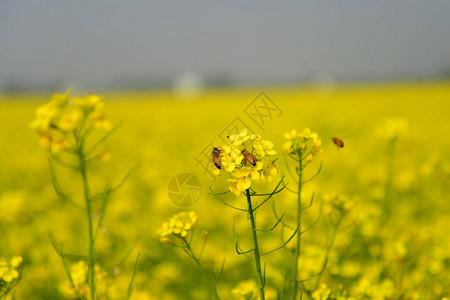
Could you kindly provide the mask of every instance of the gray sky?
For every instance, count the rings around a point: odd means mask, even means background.
[[[423,1],[349,1],[341,0],[274,2],[241,1],[236,2],[113,0],[84,1],[44,0],[0,0],[0,87],[18,79],[44,85],[52,82],[80,84],[92,88],[105,86],[124,78],[139,78],[143,81],[171,77],[183,72],[192,71],[207,76],[217,73],[228,74],[241,84],[293,82],[320,75],[330,76],[339,80],[356,79],[380,79],[406,76],[427,78],[450,70],[450,0]]]

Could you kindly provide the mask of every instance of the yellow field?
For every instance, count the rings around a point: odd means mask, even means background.
[[[225,258],[223,275],[218,283],[220,299],[244,299],[235,288],[240,284],[250,289],[256,277],[252,263],[236,253],[233,232],[233,218],[244,250],[251,248],[251,234],[246,214],[229,208],[208,194],[210,186],[215,191],[228,191],[227,175],[223,174],[216,179],[204,173],[194,159],[212,141],[218,147],[219,136],[237,117],[265,139],[273,141],[277,151],[279,175],[272,183],[256,183],[254,187],[261,192],[270,192],[286,171],[283,151],[284,133],[294,128],[300,131],[308,127],[322,138],[323,151],[305,171],[309,178],[323,162],[321,174],[303,188],[303,204],[308,204],[312,191],[317,195],[312,208],[303,212],[303,227],[308,227],[319,214],[324,202],[322,218],[313,229],[303,234],[299,267],[299,279],[313,278],[304,284],[313,293],[316,282],[323,296],[312,294],[318,299],[353,296],[348,299],[439,299],[450,296],[450,235],[450,160],[450,83],[341,87],[334,89],[302,88],[269,88],[263,90],[281,111],[264,118],[265,123],[261,129],[243,110],[260,94],[261,89],[209,91],[199,95],[183,96],[165,92],[103,94],[108,120],[122,124],[105,144],[112,157],[108,163],[93,162],[87,166],[93,192],[101,192],[106,184],[117,185],[128,171],[137,165],[124,185],[112,195],[105,219],[95,247],[96,261],[104,272],[98,282],[99,299],[125,299],[136,256],[141,253],[131,299],[208,299],[208,285],[200,271],[181,249],[163,245],[157,232],[172,215],[181,211],[193,211],[199,216],[194,234],[193,247],[199,252],[203,230],[210,232],[201,262],[209,269],[213,263],[217,274]],[[63,263],[50,242],[49,233],[53,235],[67,253],[87,255],[87,224],[82,212],[55,193],[49,171],[47,152],[39,147],[37,134],[29,127],[38,106],[50,100],[51,94],[39,95],[0,95],[0,257],[22,256],[22,278],[15,288],[15,299],[69,299],[71,294]],[[186,209],[175,206],[168,198],[167,187],[170,179],[180,173],[191,173],[198,177],[202,186],[202,194],[197,203]],[[261,258],[266,264],[266,299],[274,299],[283,286],[283,275],[291,261],[294,244],[290,242],[285,248]],[[328,263],[322,276],[314,277],[322,265],[330,229],[328,204],[334,192],[353,204],[341,224],[328,257]],[[272,200],[280,214],[286,212],[285,221],[293,221],[296,195],[286,190],[274,196],[257,214],[257,227],[270,228],[276,220],[272,212]],[[79,173],[55,167],[61,186],[79,205],[83,204]],[[395,142],[395,150],[380,136],[386,123],[393,119],[407,126]],[[262,249],[269,250],[281,244],[280,236],[289,237],[289,231],[279,226],[270,233],[259,233]],[[223,199],[236,206],[246,208],[246,198],[227,194]],[[331,140],[332,136],[347,137],[344,148],[338,150]],[[132,253],[123,264],[119,265],[126,252]],[[287,176],[288,187],[295,188],[295,183]],[[258,295],[256,289],[249,299]]]

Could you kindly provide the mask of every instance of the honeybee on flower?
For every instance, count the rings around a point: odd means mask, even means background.
[[[222,152],[221,150],[215,147],[214,147],[211,153],[211,161],[215,166],[216,168],[220,170],[222,167],[221,161],[220,157]]]
[[[223,170],[231,174],[232,178],[228,180],[230,190],[238,197],[240,193],[251,187],[252,180],[263,180],[272,181],[278,173],[274,160],[269,157],[278,153],[273,149],[274,143],[268,140],[262,140],[260,135],[253,134],[249,135],[247,129],[243,129],[239,133],[230,135],[227,143],[221,147],[215,148],[221,154],[220,159],[222,167],[221,170],[215,170],[217,175]]]

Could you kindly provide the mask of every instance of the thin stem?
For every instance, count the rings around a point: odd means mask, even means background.
[[[215,278],[211,278],[211,276],[206,272],[201,263],[199,259],[195,254],[187,240],[183,237],[182,239],[186,247],[187,248],[183,248],[192,259],[193,259],[200,269],[208,281],[210,281],[209,288],[210,288],[210,292],[214,298],[215,299],[219,300],[220,299],[217,292],[216,287],[216,282]]]
[[[344,216],[340,216],[338,220],[334,226],[333,225],[333,230],[330,238],[327,245],[325,256],[322,266],[317,276],[316,282],[314,286],[314,291],[318,287],[321,277],[327,266],[330,252],[332,248],[341,222]]]
[[[82,175],[86,212],[88,223],[89,238],[88,242],[89,246],[88,263],[88,274],[90,290],[91,298],[93,300],[95,300],[95,273],[94,250],[94,238],[93,225],[91,213],[90,193],[87,175],[86,160],[84,149],[84,141],[85,140],[81,139],[78,146],[78,155],[80,170],[81,175]]]
[[[301,156],[301,150],[299,154],[298,177],[298,182],[297,205],[297,229],[298,227],[297,235],[295,251],[292,274],[291,277],[291,281],[293,285],[292,299],[295,300],[297,297],[298,289],[297,282],[298,266],[298,262],[300,254],[301,240],[301,231],[302,210],[303,210],[301,202],[302,183],[303,179],[303,166]]]
[[[263,300],[265,299],[264,292],[264,285],[263,276],[261,270],[261,266],[259,248],[257,238],[257,234],[254,216],[252,207],[250,191],[251,190],[247,189],[246,192],[248,207],[248,216],[251,222],[252,232],[254,247],[255,263],[259,288],[260,299]]]
[[[392,203],[393,186],[394,170],[395,151],[396,145],[396,139],[388,142],[386,150],[386,175],[385,190],[385,194],[383,206],[383,211],[385,219],[389,217],[391,210],[390,204]]]

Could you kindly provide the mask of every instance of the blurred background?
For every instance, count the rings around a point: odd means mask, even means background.
[[[34,1],[1,0],[0,5],[0,92],[64,89],[68,85],[84,89],[107,90],[193,87],[192,88],[259,85],[279,85],[332,84],[354,82],[393,81],[424,81],[449,78],[450,74],[450,17],[450,4],[447,0],[425,1],[297,1],[293,3],[259,3],[252,1],[241,3],[191,1],[187,2],[145,1],[60,1],[56,0]]]
[[[178,248],[161,245],[158,229],[176,213],[193,210],[198,216],[192,247],[199,253],[203,229],[209,232],[201,263],[218,268],[225,258],[224,274],[217,288],[221,299],[244,299],[241,293],[248,292],[248,300],[256,297],[253,265],[244,257],[236,254],[232,228],[234,219],[242,244],[250,247],[250,231],[246,214],[227,208],[208,193],[210,187],[217,191],[228,191],[227,174],[211,176],[214,166],[209,161],[212,148],[223,145],[226,136],[244,128],[274,142],[279,174],[273,183],[251,183],[259,192],[270,192],[283,174],[289,177],[283,155],[284,132],[309,128],[321,138],[323,151],[308,167],[304,176],[312,176],[323,165],[320,175],[302,188],[305,207],[314,191],[316,201],[303,215],[303,228],[316,225],[302,236],[299,277],[309,290],[338,299],[443,299],[450,294],[450,201],[450,141],[447,136],[450,131],[450,0],[369,1],[221,2],[124,1],[0,0],[0,293],[12,276],[4,268],[13,262],[21,272],[14,299],[75,299],[61,260],[50,241],[49,234],[75,258],[68,263],[71,271],[86,289],[86,272],[77,257],[88,252],[86,216],[55,192],[49,170],[49,152],[39,147],[42,137],[29,127],[35,118],[44,116],[53,93],[72,88],[72,95],[99,94],[105,102],[96,118],[103,129],[118,125],[87,166],[92,193],[100,193],[117,184],[133,168],[124,185],[112,195],[95,247],[100,276],[99,299],[124,300],[138,252],[141,257],[131,300],[208,299],[208,287],[199,268]],[[180,172],[196,175],[203,190],[196,204],[180,208],[168,199],[168,183]],[[262,259],[267,263],[267,299],[275,299],[291,261],[294,246],[290,245]],[[271,205],[276,205],[279,214],[286,212],[284,221],[293,225],[296,195],[285,190],[258,211],[257,226],[268,229],[275,223]],[[79,205],[84,205],[80,174],[56,165],[55,172],[62,190]],[[289,234],[289,229],[279,226],[273,232],[260,234],[263,252],[277,247]],[[328,244],[337,202],[348,208],[332,245]],[[244,200],[231,194],[224,201],[245,208]],[[343,138],[345,146],[338,150],[331,137]],[[67,123],[78,124],[69,109]],[[321,276],[316,276],[325,260],[327,264]],[[285,179],[294,190],[297,181]],[[99,130],[89,143],[106,132]]]

